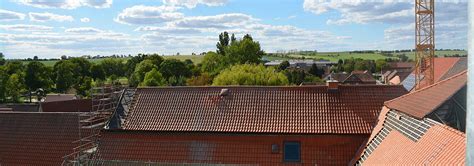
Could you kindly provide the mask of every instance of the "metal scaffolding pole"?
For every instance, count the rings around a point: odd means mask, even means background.
[[[468,1],[469,9],[468,8],[469,18],[468,41],[468,85],[467,92],[468,90],[467,97],[467,117],[466,121],[467,143],[466,149],[467,155],[467,161],[466,165],[474,165],[474,139],[473,141],[474,135],[474,127],[473,129],[474,121],[474,104],[473,106],[474,100],[474,90],[472,89],[474,84],[474,56],[473,58],[474,52],[474,38],[473,40],[474,34],[474,1]]]

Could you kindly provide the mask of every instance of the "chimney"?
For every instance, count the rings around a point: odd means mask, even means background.
[[[329,80],[325,82],[327,83],[326,84],[328,88],[328,91],[337,91],[339,86],[339,82],[336,80]]]
[[[228,96],[230,93],[229,89],[223,88],[225,89],[221,89],[221,91],[219,95],[222,97]]]

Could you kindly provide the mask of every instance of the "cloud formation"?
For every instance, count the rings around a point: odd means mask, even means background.
[[[0,21],[11,21],[20,20],[24,20],[25,16],[25,14],[11,11],[0,9]]]
[[[8,31],[18,31],[29,32],[46,31],[50,31],[54,28],[53,27],[40,25],[36,25],[20,24],[16,24],[12,25],[0,25],[0,29],[2,29]]]
[[[90,22],[90,19],[86,17],[82,18],[79,20],[82,22],[87,22],[85,23]]]
[[[188,8],[194,8],[199,4],[201,4],[209,6],[221,6],[227,3],[229,1],[227,0],[163,0],[163,3],[167,5],[176,6],[184,6]]]
[[[29,13],[30,21],[38,22],[55,21],[59,22],[63,22],[67,21],[70,22],[74,21],[74,18],[72,16],[64,15],[60,15],[46,12],[42,13],[35,13],[31,12]]]
[[[108,8],[112,5],[113,1],[114,0],[18,0],[19,3],[25,5],[31,6],[39,8],[55,8],[70,9],[74,9],[80,7],[84,7],[84,6],[96,8]]]
[[[184,14],[177,12],[178,8],[171,6],[152,6],[136,5],[138,6],[133,6],[125,9],[120,13],[118,15],[115,19],[115,21],[120,23],[127,24],[157,24],[183,18]]]

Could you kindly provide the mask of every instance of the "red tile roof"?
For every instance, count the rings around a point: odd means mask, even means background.
[[[128,163],[152,163],[154,162],[162,164],[205,163],[205,165],[220,164],[266,165],[270,166],[277,165],[291,165],[293,164],[283,162],[283,143],[286,141],[297,141],[301,143],[301,161],[293,165],[346,165],[353,157],[357,149],[366,139],[366,135],[315,135],[255,134],[204,133],[161,132],[127,131],[104,131],[101,135],[98,152],[94,158],[95,165],[101,165],[101,163],[109,163],[114,166],[113,161],[117,161],[121,164]],[[278,152],[272,152],[272,145],[278,145]]]
[[[418,141],[414,141],[408,138],[397,130],[391,131],[382,142],[363,163],[365,165],[383,165],[387,164],[408,165],[465,165],[466,145],[466,139],[465,134],[442,124],[436,124],[429,129]]]
[[[73,142],[79,139],[78,114],[74,113],[30,113],[8,112],[0,112],[0,165],[59,165],[63,162],[63,157],[68,154],[73,152],[73,148],[79,145]]]
[[[92,100],[90,99],[76,99],[74,100],[57,101],[51,102],[42,102],[40,106],[41,111],[44,112],[90,112],[92,108]]]
[[[446,57],[444,58],[435,58],[434,61],[434,81],[436,82],[441,81],[444,75],[448,73],[451,69],[451,68],[455,67],[454,65],[461,59],[457,57]],[[427,84],[428,83],[424,80],[422,80],[420,84],[422,86],[420,87],[425,87]],[[451,74],[455,75],[452,73],[451,73]],[[460,70],[459,72],[461,72]],[[457,74],[456,72],[455,74]]]
[[[464,72],[442,81],[400,97],[386,102],[385,105],[389,108],[408,114],[412,116],[420,119],[424,117],[436,109],[440,106],[453,95],[463,87],[466,85],[467,79],[467,71]]]
[[[354,86],[340,85],[338,90],[329,92],[327,86],[281,87],[177,87],[155,88],[141,88],[136,91],[133,104],[124,124],[125,130],[172,131],[194,131],[227,132],[276,133],[300,133],[321,134],[325,133],[340,134],[369,134],[375,124],[377,116],[384,102],[402,95],[406,93],[405,89],[401,86],[366,85]],[[229,93],[226,97],[218,95],[222,89],[228,89]]]

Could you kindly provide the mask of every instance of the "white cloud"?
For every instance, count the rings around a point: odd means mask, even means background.
[[[146,26],[143,26],[136,28],[135,31],[146,32],[155,32],[165,34],[196,34],[201,33],[201,30],[192,28],[181,28],[165,26],[165,27]]]
[[[16,24],[14,25],[0,25],[0,29],[6,30],[9,31],[24,31],[28,32],[39,31],[50,31],[54,28],[52,27],[40,25],[34,25],[20,24]]]
[[[11,21],[20,20],[24,20],[25,16],[25,14],[11,11],[0,9],[0,21]]]
[[[31,12],[29,13],[30,21],[40,22],[53,21],[62,22],[69,21],[67,22],[71,22],[75,19],[71,16],[65,15],[60,15],[46,12],[44,13],[35,13]]]
[[[253,24],[259,20],[252,17],[252,16],[240,13],[230,13],[228,14],[222,14],[210,16],[198,16],[186,17],[180,20],[175,21],[170,23],[170,26],[178,27],[191,28],[206,28],[223,29],[242,26],[246,25]]]
[[[188,8],[194,8],[199,4],[201,4],[209,6],[221,6],[227,3],[229,1],[227,0],[163,0],[163,3],[167,5],[178,6],[184,6]]]
[[[139,5],[124,9],[115,19],[117,22],[125,24],[157,24],[175,20],[183,18],[184,14],[175,11],[179,8],[170,6],[147,6]]]
[[[80,27],[78,28],[73,28],[65,29],[65,32],[72,33],[100,33],[105,31],[96,28],[88,27]]]
[[[18,0],[19,3],[22,4],[35,7],[42,8],[55,8],[70,9],[74,9],[80,7],[86,6],[96,8],[106,8],[110,7],[113,2],[113,0]]]
[[[90,22],[90,19],[86,17],[82,18],[79,20],[82,22]]]

